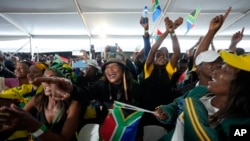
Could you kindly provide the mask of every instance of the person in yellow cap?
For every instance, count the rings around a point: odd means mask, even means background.
[[[185,99],[184,112],[183,116],[185,120],[184,133],[185,139],[190,140],[228,140],[234,138],[233,134],[236,132],[233,126],[242,126],[250,124],[250,103],[249,105],[250,97],[249,93],[250,73],[250,55],[240,55],[240,56],[225,51],[221,51],[220,54],[225,63],[220,70],[215,70],[213,76],[213,80],[208,83],[208,89],[211,93],[206,95],[199,99],[195,98],[189,98]],[[212,112],[213,114],[209,114]]]
[[[249,105],[250,97],[249,93],[250,73],[250,54],[237,55],[223,50],[220,52],[220,56],[225,63],[221,69],[216,69],[213,73],[212,80],[208,82],[208,86],[207,87],[210,93],[207,94],[201,97],[194,96],[185,98],[183,102],[183,106],[181,114],[179,115],[184,121],[183,127],[176,126],[172,139],[175,135],[175,133],[182,131],[183,139],[186,140],[198,141],[199,140],[230,140],[233,136],[234,130],[233,126],[239,126],[250,125],[250,103]],[[157,115],[156,115],[159,119],[163,119],[164,114],[158,111]],[[181,135],[182,134],[178,134],[180,140]],[[165,140],[169,140],[166,135]],[[166,115],[170,118],[171,118],[171,115]]]
[[[250,71],[250,54],[239,55],[222,50],[220,53],[220,57],[223,59],[224,63],[221,68],[214,70],[211,81],[209,81],[207,87],[210,93],[207,94],[201,97],[186,97],[183,102],[183,106],[181,114],[180,114],[178,119],[179,121],[183,120],[183,127],[177,125],[173,134],[173,137],[165,138],[163,140],[173,140],[177,139],[177,135],[179,140],[190,140],[195,141],[206,140],[225,140],[238,139],[235,136],[235,132],[237,128],[246,128],[246,125],[250,126],[250,103],[249,105],[250,97],[249,93]],[[171,117],[171,115],[167,115],[163,113],[158,111],[156,115],[159,119],[164,119],[163,115],[168,116],[167,118]]]
[[[205,103],[204,105],[211,105],[210,102],[211,99],[204,96],[210,91],[207,87],[213,79],[213,73],[221,69],[222,64],[221,57],[218,53],[214,51],[208,50],[210,44],[215,34],[220,28],[227,16],[231,10],[231,7],[229,7],[224,15],[219,15],[215,17],[211,20],[207,34],[203,38],[198,47],[194,57],[195,59],[196,72],[199,77],[199,81],[195,87],[187,92],[182,96],[175,99],[171,104],[165,105],[161,105],[156,108],[156,112],[155,116],[156,116],[158,120],[165,124],[175,124],[175,129],[168,133],[159,139],[164,141],[169,140],[175,141],[190,140],[208,140],[206,139],[198,139],[194,134],[193,137],[191,132],[190,134],[191,136],[185,134],[189,134],[188,129],[196,127],[191,124],[189,116],[189,111],[186,110],[192,106],[186,104],[190,101],[185,102],[188,99],[196,99]],[[211,106],[208,113],[201,113],[204,115],[212,115],[219,110],[218,108]],[[191,108],[198,109],[205,106],[195,105],[196,106]],[[199,135],[200,137],[200,133],[196,133]]]

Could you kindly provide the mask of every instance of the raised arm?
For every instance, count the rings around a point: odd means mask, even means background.
[[[233,35],[231,38],[231,43],[229,47],[229,51],[230,50],[234,52],[236,52],[237,45],[242,39],[244,35],[243,36],[244,30],[244,26],[241,31],[239,31],[234,34]]]
[[[206,34],[199,45],[194,56],[194,60],[198,55],[199,53],[204,51],[208,50],[210,44],[218,30],[220,29],[223,24],[225,20],[229,14],[231,10],[231,7],[229,7],[225,13],[224,15],[219,15],[213,18],[210,22],[209,28]]]
[[[144,43],[144,51],[143,49],[144,53],[144,57],[147,58],[148,55],[151,48],[150,41],[149,31],[147,30],[149,30],[149,26],[148,22],[144,23],[142,21],[142,16],[140,20],[140,25],[143,27],[144,31],[143,39]],[[147,20],[149,19],[147,18],[146,18]]]
[[[172,40],[173,54],[171,58],[170,57],[170,62],[173,68],[176,68],[179,58],[180,54],[180,47],[177,36],[176,35],[174,30],[173,29],[171,34],[170,32],[171,40]],[[183,18],[181,17],[180,17],[174,22],[174,26],[173,28],[175,29],[180,26],[183,22]]]
[[[149,68],[152,63],[153,65],[155,54],[156,52],[164,40],[167,36],[167,35],[173,31],[173,28],[167,28],[168,27],[174,27],[173,24],[173,23],[167,16],[164,21],[165,21],[165,25],[167,25],[169,26],[166,26],[166,30],[153,45],[146,60],[146,63],[147,69]]]

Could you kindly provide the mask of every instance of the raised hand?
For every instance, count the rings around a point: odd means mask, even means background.
[[[213,18],[210,22],[209,30],[212,30],[216,32],[218,31],[224,22],[225,20],[228,16],[231,11],[231,7],[229,7],[225,13],[224,15],[220,15]]]
[[[243,36],[244,30],[244,26],[241,31],[239,31],[234,34],[233,35],[231,38],[231,44],[238,44],[242,39],[244,35]]]
[[[183,19],[184,18],[180,17],[179,18],[175,20],[174,25],[175,29],[176,29],[183,23]]]
[[[145,29],[143,30],[148,30],[149,29],[148,18],[146,18],[147,22],[143,23],[142,20],[143,22],[143,17],[141,17],[140,20],[140,25]]]
[[[170,17],[166,17],[164,21],[165,21],[166,30],[170,33],[173,33],[175,28],[173,21],[168,18]]]

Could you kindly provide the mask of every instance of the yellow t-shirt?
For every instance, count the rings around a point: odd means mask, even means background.
[[[154,64],[151,64],[147,70],[147,66],[145,63],[144,68],[145,75],[144,73],[144,79],[145,79],[149,78],[154,68]],[[175,73],[177,69],[172,67],[171,63],[169,61],[166,66],[166,70],[168,73],[169,78],[171,81],[172,76],[174,73],[174,71]]]

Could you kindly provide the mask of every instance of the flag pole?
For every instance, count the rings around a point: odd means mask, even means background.
[[[138,107],[124,103],[116,101],[114,102],[118,104],[119,104],[123,106],[125,106],[120,108],[125,108],[133,110],[138,110],[139,111],[146,112],[154,114],[156,113],[153,111],[152,111]],[[117,107],[119,106],[114,106]]]

